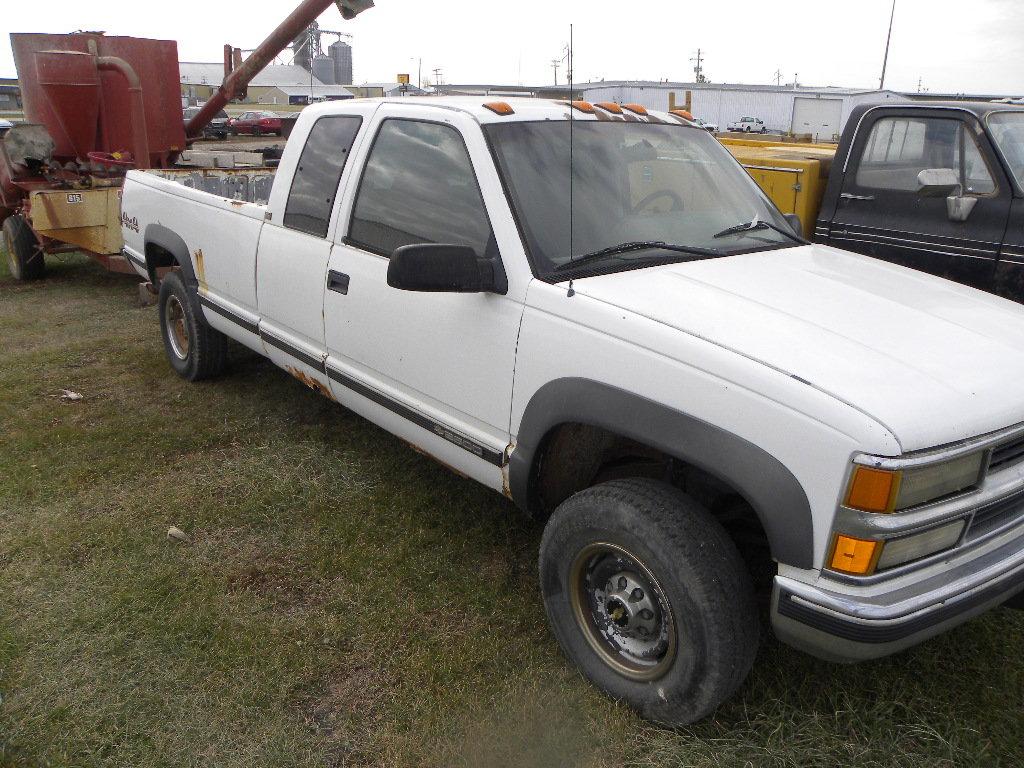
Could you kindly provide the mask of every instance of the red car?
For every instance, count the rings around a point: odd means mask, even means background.
[[[237,135],[282,135],[282,125],[281,118],[272,112],[258,111],[243,112],[239,117],[229,119],[228,128],[231,133]]]

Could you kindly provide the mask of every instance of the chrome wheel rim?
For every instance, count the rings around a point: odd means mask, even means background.
[[[165,310],[165,326],[168,339],[173,352],[178,359],[185,360],[188,356],[190,345],[184,309],[178,297],[172,295],[168,299]]]
[[[621,546],[608,543],[595,543],[586,547],[576,556],[570,571],[570,601],[578,624],[591,647],[603,661],[620,674],[632,680],[649,681],[663,676],[676,660],[678,645],[676,627],[671,608],[656,578],[640,559]]]

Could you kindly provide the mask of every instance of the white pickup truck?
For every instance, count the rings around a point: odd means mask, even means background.
[[[159,312],[167,355],[174,370],[193,381],[222,372],[229,337],[267,357],[305,383],[547,521],[539,558],[541,591],[551,627],[568,656],[591,681],[655,721],[683,724],[704,717],[738,688],[753,664],[759,639],[755,560],[768,552],[771,623],[779,639],[824,658],[852,662],[898,652],[1016,596],[1024,583],[1024,307],[917,271],[803,241],[727,151],[710,134],[673,114],[578,102],[435,98],[333,102],[306,108],[296,124],[265,202],[234,199],[259,191],[259,177],[204,192],[196,173],[130,172],[123,192],[125,254],[159,289]]]

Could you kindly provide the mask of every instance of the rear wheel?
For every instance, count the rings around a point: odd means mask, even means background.
[[[608,482],[580,492],[559,506],[545,528],[540,553],[540,580],[549,621],[564,651],[586,677],[614,698],[624,701],[649,719],[671,725],[689,724],[706,716],[737,690],[752,666],[759,640],[759,621],[749,574],[728,534],[707,510],[676,488],[654,480],[632,479]]]
[[[166,355],[173,369],[181,376],[190,381],[196,381],[215,376],[221,373],[225,367],[227,356],[227,339],[225,335],[209,326],[203,317],[198,300],[187,288],[179,273],[175,271],[166,275],[161,282],[159,297],[159,313]]]
[[[19,214],[14,214],[5,219],[2,226],[4,243],[11,275],[17,280],[33,280],[42,278],[45,274],[45,265],[43,251],[25,218]]]

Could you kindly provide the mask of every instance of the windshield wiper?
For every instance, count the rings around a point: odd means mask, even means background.
[[[633,251],[659,249],[701,256],[715,257],[723,255],[718,249],[703,248],[671,244],[661,241],[631,241],[605,248],[573,258],[569,261],[554,267],[554,272],[561,272],[576,268],[587,263]]]
[[[749,222],[738,224],[727,228],[715,234],[713,238],[718,239],[732,235],[745,233],[757,230],[768,229],[773,230],[801,244],[806,244],[809,242],[797,235],[792,231],[776,225],[770,222],[761,220],[755,215],[753,219]]]

